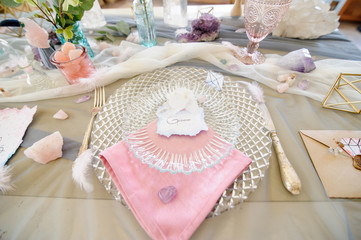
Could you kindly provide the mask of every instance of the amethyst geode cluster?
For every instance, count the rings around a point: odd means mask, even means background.
[[[199,18],[192,21],[191,26],[191,30],[190,32],[184,29],[178,30],[176,32],[176,40],[179,42],[191,42],[208,41],[212,41],[218,36],[220,28],[221,23],[219,19],[208,13],[202,13],[200,17]]]
[[[301,49],[297,50],[296,50],[289,53],[283,56],[279,59],[277,64],[282,67],[288,69],[295,71],[306,73],[310,72],[315,69],[316,69],[316,66],[310,53],[308,49],[304,48]]]

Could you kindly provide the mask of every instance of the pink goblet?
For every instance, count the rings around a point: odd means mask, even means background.
[[[246,0],[244,10],[244,19],[246,31],[249,41],[249,42],[246,48],[242,48],[240,52],[238,52],[239,56],[235,56],[239,59],[244,63],[248,65],[255,64],[260,64],[264,62],[265,58],[262,53],[257,51],[259,44],[259,42],[263,40],[280,22],[284,16],[287,11],[292,0]]]

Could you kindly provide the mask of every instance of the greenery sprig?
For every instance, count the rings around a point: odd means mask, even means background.
[[[97,32],[102,35],[101,36],[96,38],[96,40],[102,40],[114,42],[116,40],[114,36],[115,35],[119,34],[119,33],[123,35],[128,36],[131,30],[129,24],[124,21],[120,21],[113,25],[106,25],[105,27],[113,31],[108,31],[102,30]]]
[[[26,1],[30,5],[36,7],[41,13],[34,13],[34,17],[40,18],[45,20],[51,24],[56,30],[57,34],[63,34],[66,41],[73,38],[73,32],[72,34],[73,25],[83,17],[85,11],[89,10],[93,7],[94,0],[35,0],[2,0],[2,5],[9,7],[17,7],[21,5]]]

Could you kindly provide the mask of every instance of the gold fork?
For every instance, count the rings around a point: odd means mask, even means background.
[[[89,140],[93,124],[95,117],[101,109],[102,107],[105,103],[105,93],[104,86],[100,86],[102,87],[96,87],[94,91],[94,103],[91,114],[91,118],[90,120],[81,145],[78,155],[79,155],[88,149]]]

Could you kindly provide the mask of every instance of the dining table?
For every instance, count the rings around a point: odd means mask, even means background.
[[[99,36],[96,30],[86,28],[85,32],[95,50],[94,65],[101,73],[107,102],[112,101],[112,97],[130,89],[124,87],[136,78],[152,72],[170,69],[199,69],[216,73],[225,77],[225,82],[257,82],[263,91],[265,102],[275,126],[279,140],[302,184],[300,194],[292,194],[284,186],[275,149],[269,144],[270,154],[266,156],[267,166],[260,180],[254,181],[254,188],[236,204],[232,204],[225,211],[206,217],[191,235],[191,239],[361,239],[361,203],[358,197],[332,197],[328,195],[300,134],[300,130],[334,130],[357,131],[361,129],[360,114],[324,108],[321,103],[338,76],[331,79],[315,94],[310,90],[300,90],[295,85],[283,93],[277,92],[277,74],[259,66],[248,67],[248,71],[242,71],[243,65],[235,70],[226,66],[224,61],[214,60],[223,50],[212,55],[201,55],[201,46],[225,46],[224,41],[236,46],[246,46],[248,39],[245,31],[234,32],[245,27],[242,17],[228,16],[233,5],[213,5],[213,14],[222,21],[218,37],[210,43],[182,43],[180,47],[175,40],[175,28],[163,24],[162,7],[155,7],[155,22],[157,37],[157,46],[147,49],[133,43],[125,45],[136,50],[136,54],[120,63],[107,62],[104,54],[98,58],[100,51],[94,38]],[[33,92],[23,94],[24,98],[0,97],[0,110],[8,108],[38,107],[24,135],[22,143],[5,165],[11,167],[11,183],[14,189],[0,193],[0,239],[151,239],[125,202],[116,198],[99,179],[99,174],[92,170],[88,175],[94,191],[86,192],[73,181],[72,169],[90,119],[93,102],[94,85],[87,84],[78,90],[75,85],[70,86],[72,91],[66,92],[69,86],[63,85],[43,94],[41,88],[31,88]],[[318,61],[328,64],[325,75],[329,69],[341,73],[349,64],[353,64],[354,74],[361,74],[361,50],[336,29],[330,33],[315,39],[286,38],[269,35],[261,42],[259,51],[265,54],[267,59],[278,58],[298,49],[307,48],[319,69],[325,65],[317,65]],[[64,142],[62,157],[45,164],[38,163],[27,157],[23,152],[37,141],[57,131],[61,133]],[[108,25],[122,20],[134,27],[135,23],[130,9],[124,8],[102,10]],[[208,6],[188,5],[189,22],[197,17],[197,12]],[[101,121],[101,112],[96,117],[89,147],[94,146],[94,138],[99,136],[96,130]],[[0,37],[19,50],[18,38],[0,33]],[[296,74],[299,79],[307,79],[312,87],[314,78],[320,77],[311,73]],[[52,117],[61,108],[69,117],[63,121]],[[116,46],[125,44],[125,36],[118,35]],[[86,95],[92,97],[89,101],[74,103],[81,97]],[[64,78],[59,74],[53,78],[49,75],[49,82]],[[164,53],[168,53],[167,62],[162,59]],[[116,134],[118,130],[114,128],[110,133]],[[157,60],[147,62],[152,56]],[[239,136],[240,143],[246,136]],[[180,57],[172,61],[172,55]],[[188,52],[187,45],[194,48]],[[147,52],[152,50],[155,57]],[[57,69],[43,71],[52,71],[57,73]],[[21,41],[23,47],[27,41]],[[133,59],[139,55],[139,61]],[[183,209],[185,215],[189,209]],[[113,124],[120,120],[115,118]]]

